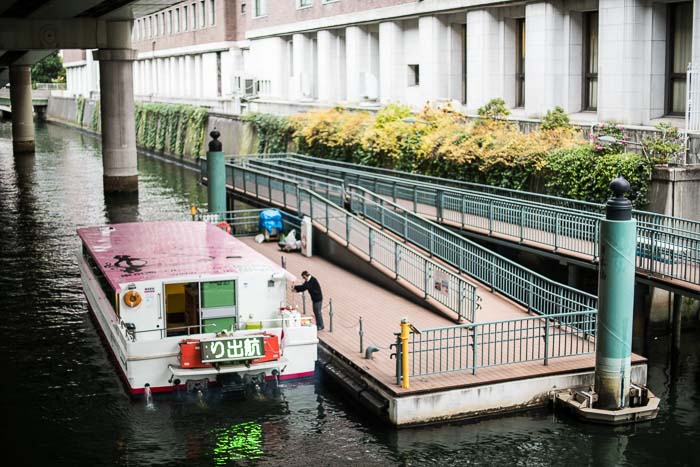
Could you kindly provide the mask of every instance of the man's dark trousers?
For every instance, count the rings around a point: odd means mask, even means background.
[[[319,329],[323,329],[324,327],[322,311],[322,301],[318,301],[312,303],[313,312],[314,314],[318,330]]]

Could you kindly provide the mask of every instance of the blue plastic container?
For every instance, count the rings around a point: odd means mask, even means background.
[[[264,229],[268,234],[273,235],[277,235],[281,233],[283,228],[282,220],[282,216],[281,212],[277,209],[266,209],[260,213],[259,218],[259,227],[262,231]]]

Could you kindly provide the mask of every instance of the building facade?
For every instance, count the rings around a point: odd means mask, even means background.
[[[237,112],[251,110],[290,113],[310,107],[339,105],[372,108],[397,101],[418,109],[427,103],[449,102],[469,114],[493,98],[503,98],[516,118],[538,118],[556,105],[565,109],[575,122],[613,121],[646,126],[665,118],[677,118],[680,126],[686,109],[687,64],[700,62],[700,1],[643,0],[557,0],[541,1],[449,0],[208,0],[185,2],[135,21],[133,39],[140,55],[134,70],[137,98],[198,103]],[[83,93],[93,84],[88,70],[81,79],[67,60],[69,91]],[[91,66],[86,59],[81,67]]]

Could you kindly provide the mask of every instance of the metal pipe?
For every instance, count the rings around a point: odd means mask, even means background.
[[[332,299],[329,299],[329,332],[333,333],[333,304]]]
[[[596,366],[595,377],[595,390],[598,395],[596,408],[605,409],[627,408],[629,401],[631,363],[631,350],[635,273],[636,221],[632,219],[632,204],[624,195],[630,188],[630,184],[623,177],[618,177],[609,185],[615,196],[608,201],[606,208],[606,219],[601,221],[599,284],[599,310],[597,324]]]
[[[361,315],[359,318],[359,331],[360,349],[360,353],[363,353],[364,349],[363,342],[363,334],[364,336],[363,327],[363,321]]]

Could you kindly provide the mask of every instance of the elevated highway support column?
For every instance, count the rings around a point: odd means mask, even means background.
[[[138,192],[138,181],[133,84],[133,62],[136,58],[137,52],[131,49],[101,49],[93,52],[93,58],[99,61],[103,163],[104,192]]]
[[[10,100],[12,112],[12,129],[13,151],[15,154],[24,153],[33,153],[35,150],[35,132],[33,118],[33,112],[31,82],[31,67],[28,65],[12,65],[9,70],[10,86]]]

